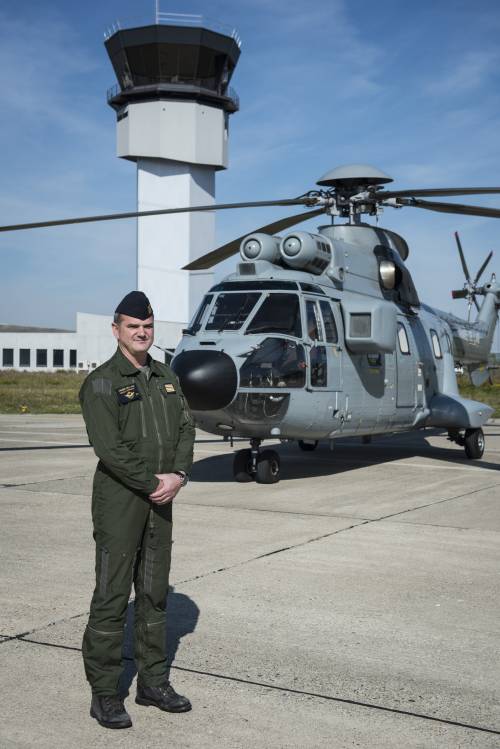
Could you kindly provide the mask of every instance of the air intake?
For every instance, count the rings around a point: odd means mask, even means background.
[[[238,268],[239,275],[243,276],[247,276],[256,275],[256,268],[254,263],[250,263],[246,262],[247,263],[239,263]]]

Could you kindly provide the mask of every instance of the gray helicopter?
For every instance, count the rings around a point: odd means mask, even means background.
[[[463,446],[467,457],[476,460],[483,455],[485,443],[482,427],[494,411],[488,405],[459,396],[455,372],[456,361],[468,368],[479,383],[490,351],[500,306],[500,285],[494,277],[480,288],[477,283],[492,256],[491,252],[472,281],[457,234],[458,247],[466,279],[465,287],[452,293],[457,298],[464,297],[478,308],[477,321],[463,320],[421,303],[405,262],[410,251],[404,239],[393,232],[361,222],[362,214],[376,215],[381,206],[411,205],[457,213],[500,211],[417,200],[414,195],[451,195],[500,191],[496,187],[388,192],[380,186],[393,180],[374,168],[362,165],[336,168],[317,182],[328,190],[307,193],[308,203],[322,208],[279,221],[234,241],[191,263],[186,269],[208,268],[239,249],[241,260],[235,270],[206,294],[171,360],[198,426],[211,433],[250,439],[250,448],[235,452],[233,471],[235,480],[275,483],[280,479],[280,458],[276,450],[260,449],[263,440],[297,441],[302,450],[314,450],[319,441],[358,435],[368,442],[373,435],[433,427],[448,429],[449,439]],[[274,233],[320,213],[347,218],[347,223],[321,225],[316,234],[296,230],[281,237]],[[484,296],[480,309],[475,297]]]
[[[464,447],[468,459],[480,459],[486,446],[482,428],[494,410],[487,405],[459,396],[454,364],[467,368],[475,385],[484,382],[500,304],[500,286],[494,275],[482,287],[477,284],[492,256],[491,252],[472,280],[458,236],[457,244],[466,280],[463,289],[452,291],[454,298],[466,298],[469,308],[467,321],[421,303],[405,261],[410,251],[405,240],[396,233],[362,222],[363,215],[377,216],[384,207],[412,207],[453,214],[500,218],[500,209],[421,199],[445,196],[500,194],[500,187],[439,188],[389,191],[383,186],[393,179],[368,165],[348,165],[329,171],[317,182],[320,188],[291,199],[159,209],[2,226],[0,232],[146,216],[264,206],[306,206],[309,210],[276,221],[204,255],[185,267],[185,271],[206,269],[240,252],[238,268],[208,292],[184,334],[171,360],[198,426],[213,434],[250,439],[250,448],[235,452],[233,470],[236,481],[279,482],[281,461],[276,450],[260,449],[263,440],[297,441],[302,451],[314,450],[319,441],[357,435],[367,442],[374,435],[434,427],[448,430],[449,439]],[[276,234],[325,213],[331,223],[319,227],[317,234],[294,230],[282,237]],[[478,308],[477,320],[470,322],[472,303]],[[476,296],[485,297],[479,307]]]

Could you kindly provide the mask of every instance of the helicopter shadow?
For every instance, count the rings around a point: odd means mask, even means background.
[[[331,476],[373,465],[379,465],[413,457],[422,457],[431,458],[459,466],[474,466],[500,472],[500,465],[484,460],[469,461],[462,450],[452,447],[436,447],[427,440],[432,436],[441,436],[447,433],[437,429],[423,432],[375,436],[370,444],[362,444],[360,437],[344,438],[334,442],[333,452],[326,443],[320,444],[315,451],[304,452],[295,444],[266,444],[265,447],[277,450],[280,456],[282,471],[282,480],[296,480],[310,477]],[[204,483],[234,483],[232,466],[234,453],[226,453],[201,459],[194,463],[189,481]]]
[[[189,596],[175,591],[174,587],[170,587],[168,592],[166,617],[167,623],[166,641],[168,672],[168,676],[183,637],[194,632],[198,622],[200,613],[199,607]],[[121,677],[119,690],[121,695],[128,696],[131,685],[137,673],[137,669],[134,659],[134,646],[133,642],[134,624],[134,601],[128,603],[126,632],[123,653],[124,669]]]

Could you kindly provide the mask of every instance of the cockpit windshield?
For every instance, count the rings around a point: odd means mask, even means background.
[[[204,315],[207,309],[210,305],[213,298],[213,294],[209,294],[205,296],[187,329],[186,328],[183,332],[194,336],[201,327]]]
[[[205,330],[239,330],[255,306],[260,296],[260,293],[220,293],[217,297],[210,313]]]
[[[272,293],[267,295],[263,302],[248,325],[246,332],[248,334],[267,333],[284,334],[299,338],[302,337],[299,299],[297,294],[276,293]]]

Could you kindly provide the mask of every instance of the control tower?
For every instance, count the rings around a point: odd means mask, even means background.
[[[240,54],[240,44],[237,34],[205,22],[201,16],[185,16],[157,13],[155,25],[116,30],[106,38],[105,44],[119,84],[108,91],[108,102],[117,114],[117,156],[137,163],[137,211],[180,206],[211,205],[215,200],[215,172],[228,166],[228,116],[239,109],[238,97],[228,86]],[[150,299],[157,319],[183,325],[190,319],[200,299],[212,284],[212,271],[186,272],[181,268],[215,246],[215,214],[210,212],[139,218],[137,226],[137,288],[144,291]]]

